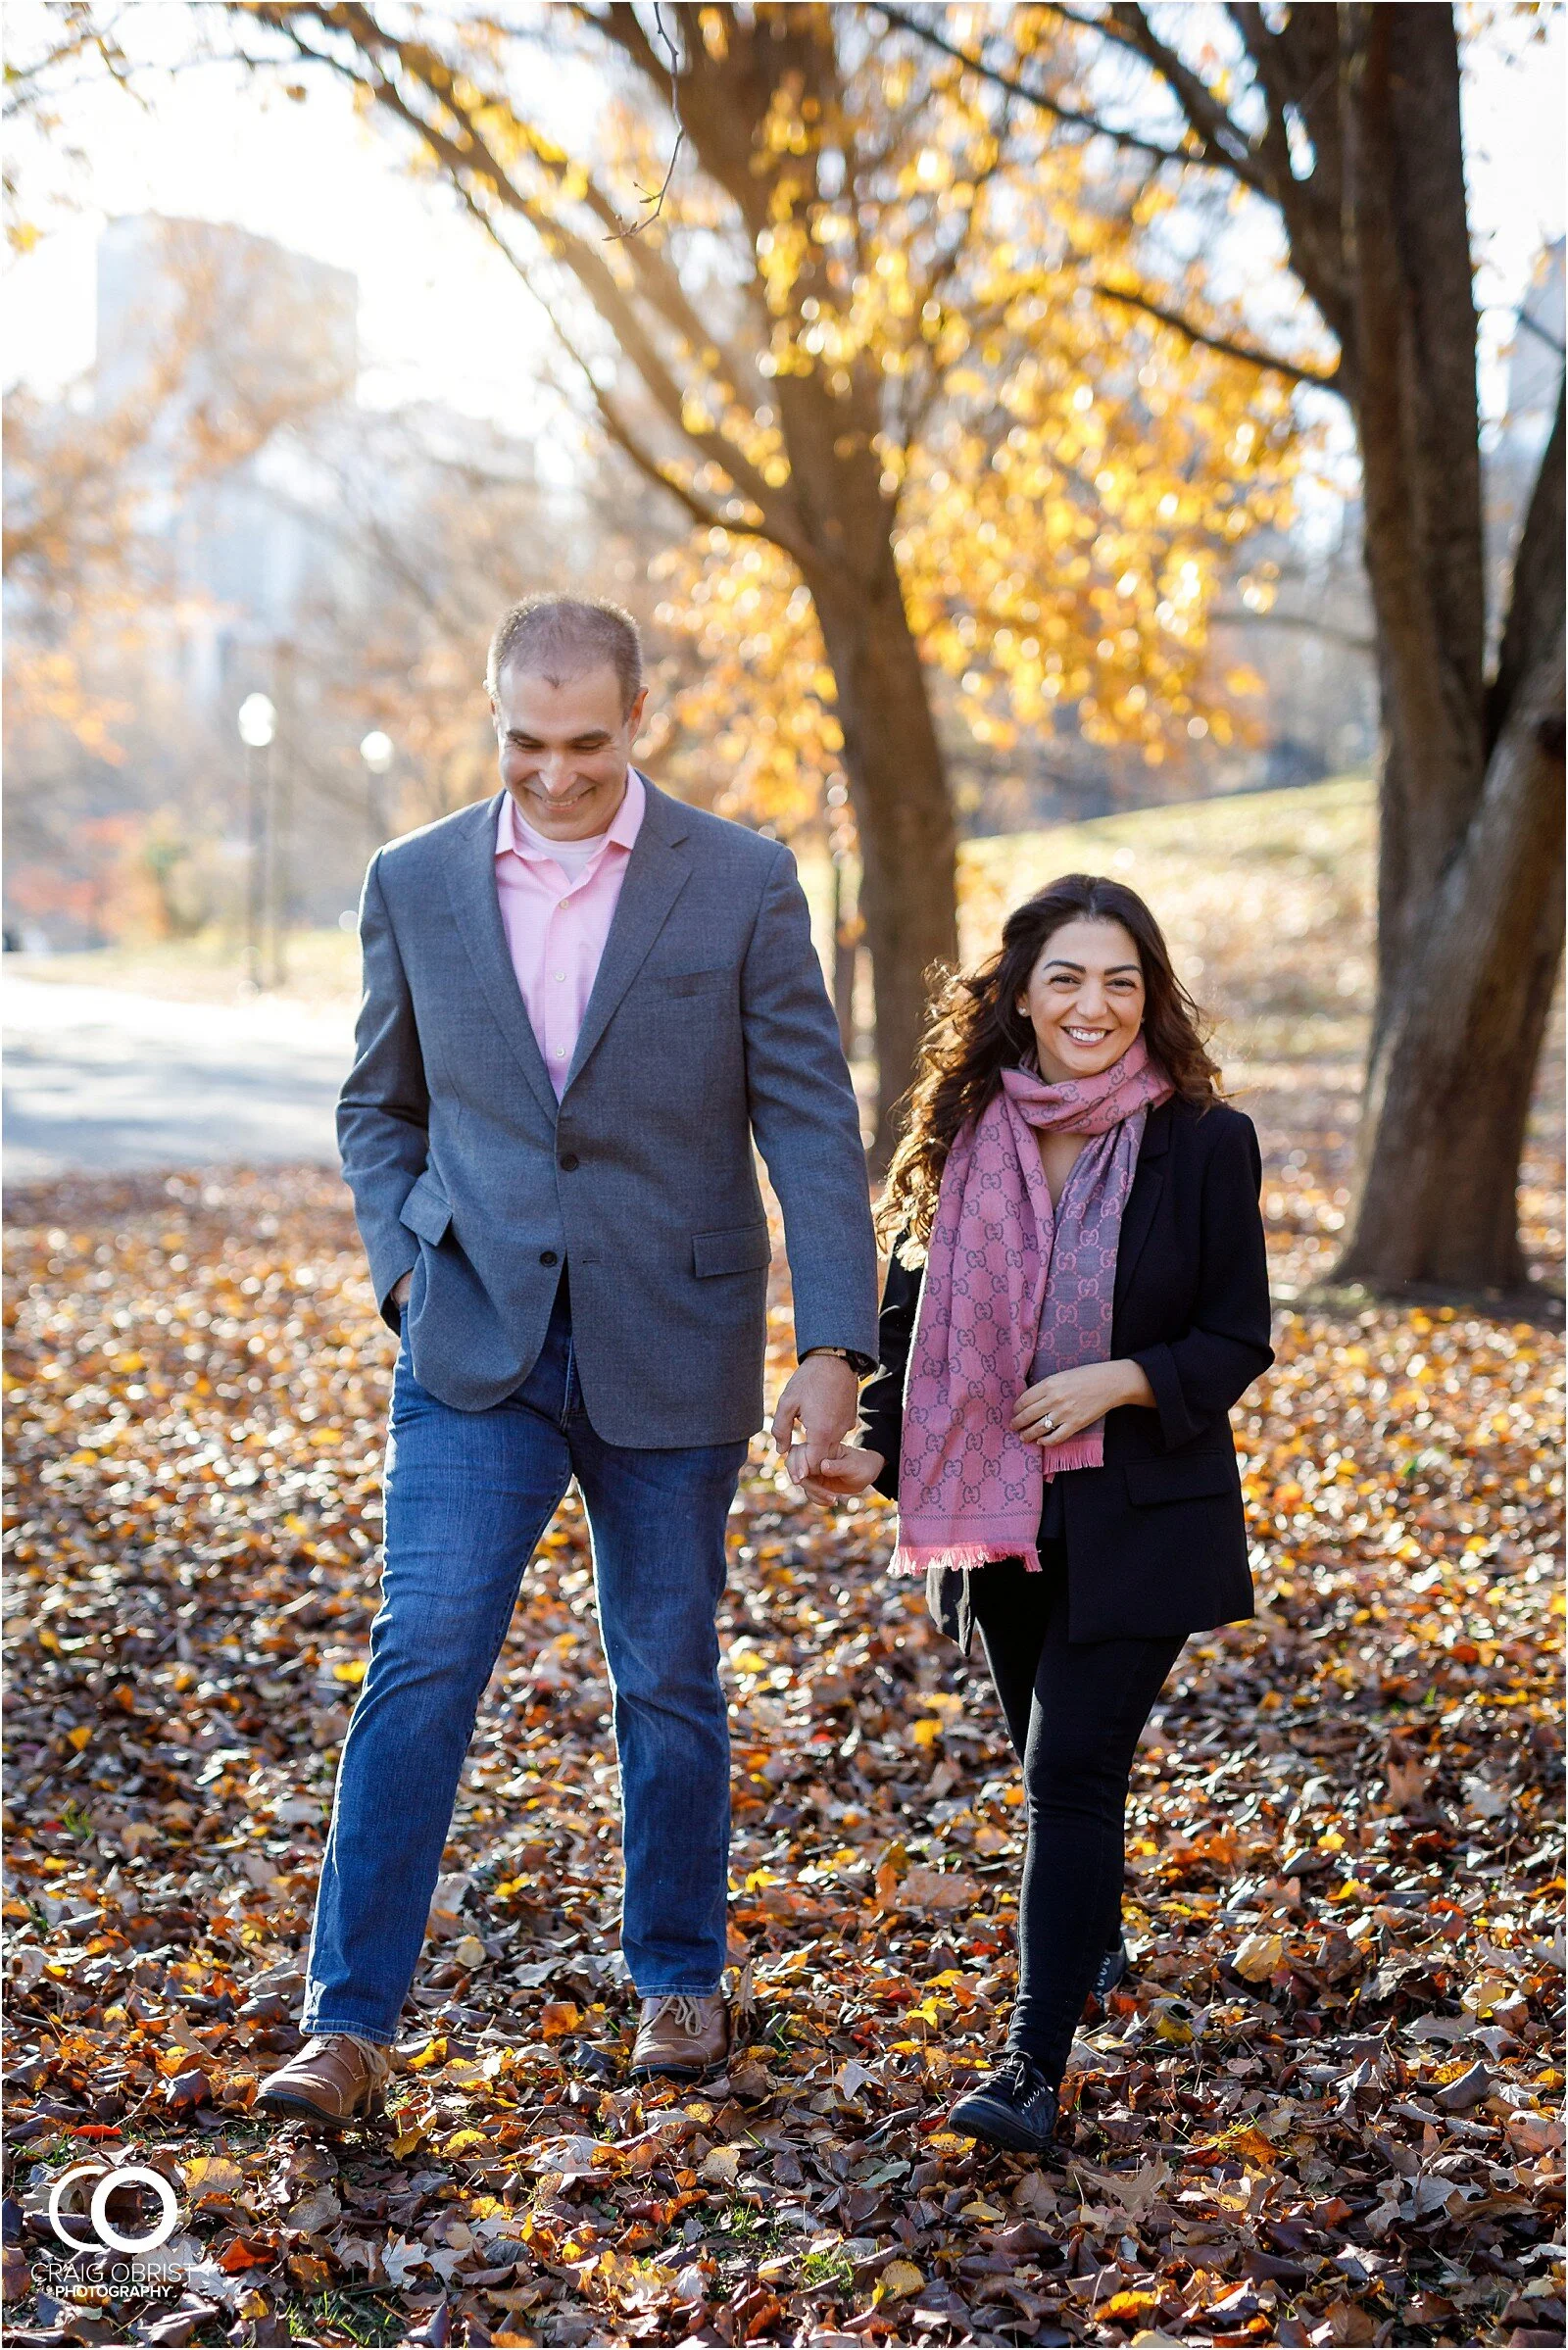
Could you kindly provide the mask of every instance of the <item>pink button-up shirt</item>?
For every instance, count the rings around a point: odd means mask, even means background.
[[[558,1100],[562,1095],[623,881],[628,858],[646,809],[646,794],[641,777],[631,769],[621,804],[592,859],[574,880],[547,850],[535,847],[514,822],[515,805],[510,793],[503,793],[495,853],[495,869],[500,908],[517,983]]]

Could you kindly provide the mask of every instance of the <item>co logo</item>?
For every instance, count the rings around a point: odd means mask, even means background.
[[[149,2167],[128,2165],[108,2169],[98,2162],[73,2166],[53,2182],[48,2205],[48,2220],[58,2238],[74,2251],[92,2251],[107,2247],[125,2254],[140,2254],[155,2251],[168,2241],[178,2222],[178,2208],[173,2188],[162,2175]],[[151,2190],[161,2207],[162,2216],[148,2234],[136,2235],[122,2233],[106,2216],[110,2199],[119,2189],[137,2185]],[[62,2213],[63,2196],[74,2180],[95,2177],[99,2181],[90,2198],[87,2216],[98,2242],[84,2241],[71,2231],[69,2221],[81,2218],[79,2213]]]

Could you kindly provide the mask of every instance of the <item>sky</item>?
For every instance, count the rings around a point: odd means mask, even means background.
[[[172,77],[148,113],[103,83],[73,99],[64,130],[88,159],[79,172],[47,174],[72,191],[74,211],[7,273],[8,373],[53,391],[90,366],[93,348],[93,251],[105,219],[144,211],[228,220],[358,274],[363,400],[377,406],[429,398],[533,437],[555,409],[537,387],[549,331],[523,282],[439,187],[411,177],[395,139],[354,116],[346,90],[315,82],[304,105],[219,66]],[[1469,76],[1465,95],[1467,152],[1483,303],[1483,402],[1490,415],[1503,404],[1504,370],[1497,361],[1542,243],[1564,233],[1565,10],[1547,10],[1547,37],[1512,63],[1492,57]],[[542,61],[551,119],[566,145],[591,149],[595,83],[564,58]],[[142,19],[176,32],[182,12],[166,0],[138,0]],[[26,0],[7,12],[15,38]]]

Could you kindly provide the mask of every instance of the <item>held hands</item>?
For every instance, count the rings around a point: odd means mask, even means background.
[[[1015,1405],[1011,1423],[1013,1432],[1025,1441],[1045,1444],[1059,1442],[1078,1434],[1112,1409],[1127,1405],[1155,1406],[1155,1397],[1142,1367],[1129,1359],[1081,1366],[1056,1374],[1025,1390]]]
[[[855,1425],[858,1416],[858,1382],[851,1363],[834,1354],[810,1354],[801,1363],[780,1395],[771,1427],[771,1437],[793,1482],[808,1489],[829,1455],[837,1454],[841,1440]]]
[[[815,1474],[805,1475],[800,1481],[808,1496],[816,1503],[829,1505],[858,1496],[870,1490],[884,1466],[884,1456],[878,1451],[853,1444],[841,1444],[824,1456]]]
[[[1026,1441],[1044,1444],[1076,1435],[1113,1408],[1132,1405],[1155,1408],[1156,1399],[1142,1367],[1126,1359],[1079,1367],[1051,1377],[1026,1390],[1019,1397],[1011,1422],[1015,1433]],[[829,1506],[868,1492],[885,1466],[882,1452],[837,1441],[823,1446],[812,1465],[808,1463],[808,1445],[800,1444],[790,1449],[789,1473],[812,1501]],[[784,1449],[779,1434],[787,1404],[808,1362],[785,1391],[774,1425],[775,1442]],[[853,1407],[844,1425],[848,1427],[855,1417]]]

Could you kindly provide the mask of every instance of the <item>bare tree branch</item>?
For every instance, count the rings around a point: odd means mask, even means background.
[[[1247,135],[1198,74],[1153,30],[1141,5],[1111,6],[1102,17],[1090,18],[1056,0],[1043,0],[1051,13],[1077,29],[1114,43],[1152,68],[1167,82],[1202,151],[1201,160],[1233,173],[1261,195],[1271,193]]]
[[[616,231],[617,237],[625,239],[639,234],[661,217],[665,196],[671,184],[686,135],[680,110],[679,89],[679,61],[673,40],[665,28],[660,0],[655,0],[654,14],[656,32],[665,47],[668,58],[668,100],[676,127],[676,138],[664,178],[655,196],[644,201],[653,204],[646,220]]]
[[[516,184],[453,85],[455,77],[433,52],[386,34],[363,7],[331,8],[317,0],[307,7],[282,0],[253,12],[288,35],[301,54],[365,88],[440,160],[469,212],[484,227],[514,269],[519,266],[473,188],[477,180],[502,207],[522,218],[576,279],[672,427],[707,461],[718,466],[764,518],[764,534],[800,563],[808,560],[809,550],[793,524],[788,510],[745,455],[717,428],[693,427],[685,416],[685,395],[655,345],[629,295],[617,282],[601,253]],[[339,33],[350,19],[356,50],[367,62],[368,73],[304,39],[299,19],[311,19]],[[453,120],[455,131],[445,131],[410,101],[376,55],[377,50]],[[600,190],[597,217],[616,217]],[[649,250],[630,246],[634,271]]]
[[[1354,653],[1374,659],[1376,652],[1376,639],[1323,621],[1308,614],[1281,612],[1274,610],[1256,612],[1241,607],[1212,608],[1208,616],[1211,624],[1253,625],[1293,630],[1317,637]]]
[[[564,350],[581,372],[605,431],[651,483],[666,491],[681,504],[693,521],[703,528],[725,528],[764,537],[769,534],[744,521],[735,520],[712,508],[645,447],[594,375],[591,366],[554,317],[555,328]]]
[[[1102,136],[1121,147],[1167,163],[1186,164],[1200,162],[1202,157],[1147,138],[1107,122],[1102,117],[1065,105],[952,43],[930,25],[910,16],[905,9],[883,5],[878,0],[877,13],[887,22],[1004,92],[1021,99],[1064,124],[1082,129],[1087,136]]]
[[[1562,358],[1565,354],[1564,342],[1550,333],[1540,321],[1521,308],[1515,314],[1515,320],[1518,327],[1536,336],[1557,357]]]
[[[1327,373],[1202,328],[1180,314],[1139,293],[1098,282],[1091,289],[1102,298],[1138,310],[1174,329],[1196,345],[1313,388],[1344,394],[1339,366]]]

